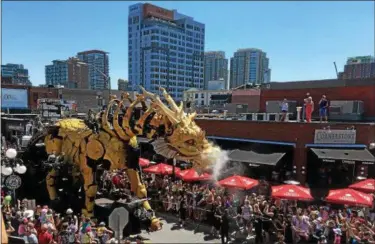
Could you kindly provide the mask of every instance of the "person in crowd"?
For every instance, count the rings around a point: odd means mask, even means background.
[[[12,225],[10,220],[7,220],[5,223],[5,228],[6,232],[8,235],[12,235],[15,231],[15,230]]]
[[[75,232],[73,232],[69,229],[69,225],[67,222],[63,222],[61,226],[60,230],[58,234],[58,239],[57,243],[60,244],[71,244],[75,243]]]
[[[229,213],[228,209],[225,209],[221,217],[221,225],[220,232],[222,244],[228,243],[230,239],[229,234]]]
[[[113,232],[107,229],[105,223],[103,222],[102,221],[99,225],[99,226],[96,231],[97,238],[99,239],[100,243],[101,244],[105,244],[109,239],[110,235],[114,234],[113,233]]]
[[[305,100],[305,108],[306,118],[306,122],[311,123],[312,119],[312,114],[314,110],[314,103],[311,96],[306,99]]]
[[[302,121],[305,122],[306,122],[306,104],[305,100],[309,98],[310,97],[310,93],[306,93],[304,100],[304,103],[302,109]]]
[[[281,104],[281,111],[282,117],[281,115],[280,121],[285,121],[287,114],[289,110],[289,106],[288,102],[286,98],[284,98],[283,102]]]
[[[27,227],[23,236],[23,240],[24,238],[25,243],[32,244],[38,244],[38,240],[37,236],[33,233],[32,233]]]
[[[53,242],[53,236],[48,230],[48,226],[47,224],[43,224],[40,229],[40,232],[38,234],[38,243],[41,244],[52,244]]]
[[[180,227],[183,227],[185,225],[187,210],[187,195],[184,195],[184,191],[180,192],[181,196],[180,203],[179,211],[180,217]]]
[[[328,106],[329,106],[328,101],[325,95],[322,95],[322,97],[320,101],[319,102],[319,109],[320,121],[322,124],[323,120],[326,122],[328,121],[328,112],[327,114]]]
[[[246,198],[244,206],[241,207],[242,219],[244,227],[247,228],[249,235],[252,231],[252,227],[251,218],[253,211],[253,209],[251,205],[250,206],[250,201]]]

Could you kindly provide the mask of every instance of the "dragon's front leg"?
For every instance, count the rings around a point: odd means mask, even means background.
[[[53,169],[49,171],[46,177],[46,184],[50,200],[52,201],[56,200],[57,196],[56,186],[55,186],[57,174],[58,173],[54,170],[56,169]]]
[[[147,191],[145,186],[141,179],[140,174],[138,170],[133,168],[128,168],[126,171],[129,179],[131,183],[131,191],[140,199],[147,198]],[[161,228],[160,220],[153,214],[151,218],[151,230],[156,231],[156,230],[160,230]],[[153,211],[147,199],[143,203],[143,207],[148,211],[154,212]]]

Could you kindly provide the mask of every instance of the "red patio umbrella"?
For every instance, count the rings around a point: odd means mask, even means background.
[[[229,177],[218,182],[218,184],[224,187],[231,188],[237,188],[247,190],[252,188],[258,185],[259,184],[258,180],[252,179],[247,177],[236,175]]]
[[[167,175],[171,175],[173,172],[173,166],[167,164],[161,163],[153,166],[151,166],[143,170],[145,172],[155,174]],[[180,173],[180,168],[176,167],[175,168],[175,172],[178,176],[179,171]]]
[[[313,197],[311,196],[310,189],[301,186],[295,185],[288,184],[284,185],[274,186],[272,188],[272,197],[277,198],[289,200],[291,200],[312,201]]]
[[[375,179],[367,179],[353,184],[348,187],[354,189],[356,190],[361,191],[368,193],[375,193]]]
[[[346,189],[330,190],[328,196],[326,197],[326,201],[331,203],[355,206],[363,206],[372,207],[373,203],[373,199],[372,195],[364,193],[351,189],[348,188]]]
[[[147,159],[143,158],[139,158],[139,165],[142,167],[148,167],[150,165],[150,161]]]
[[[181,171],[180,171],[179,175],[182,180],[187,181],[204,181],[212,179],[212,177],[211,175],[207,173],[202,173],[204,174],[199,175],[195,169],[189,169]]]

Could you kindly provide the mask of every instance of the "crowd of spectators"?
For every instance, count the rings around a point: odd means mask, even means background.
[[[13,207],[10,203],[2,206],[2,214],[4,218],[5,228],[8,235],[21,238],[27,243],[51,244],[54,243],[62,244],[79,243],[114,243],[113,232],[107,228],[104,222],[98,223],[93,219],[87,217],[74,214],[71,209],[67,209],[65,213],[59,214],[47,206],[40,206],[38,205],[34,208],[27,206],[28,200],[22,200],[24,201],[19,201]],[[10,196],[6,195],[3,200],[10,200]]]
[[[344,243],[354,244],[359,243],[375,243],[375,207],[367,208],[330,204],[321,201],[316,203],[291,201],[270,198],[267,194],[270,186],[265,182],[261,182],[259,186],[249,191],[233,190],[220,187],[212,183],[202,182],[196,183],[184,182],[175,177],[154,175],[145,173],[144,180],[153,206],[156,211],[168,212],[177,215],[180,219],[180,226],[184,226],[186,220],[190,219],[195,223],[205,223],[211,225],[211,234],[216,236],[225,229],[227,224],[223,223],[223,217],[228,216],[229,222],[226,232],[231,231],[233,237],[244,235],[254,239],[255,243],[331,243],[335,244]],[[107,175],[108,182],[113,181],[111,185],[113,190],[117,187],[129,186],[126,176],[120,172],[113,172]]]
[[[159,212],[167,212],[178,216],[180,220],[180,227],[184,227],[187,220],[192,220],[196,223],[204,223],[211,226],[211,233],[214,237],[219,234],[233,238],[241,235],[251,239],[256,243],[331,243],[335,244],[344,243],[375,243],[375,208],[367,208],[333,205],[322,202],[316,204],[274,199],[267,196],[268,183],[262,182],[260,186],[249,191],[236,190],[219,187],[213,183],[201,182],[196,183],[184,182],[177,177],[155,175],[143,173],[143,181],[146,185],[151,203],[154,209]],[[30,209],[24,201],[18,201],[16,205],[7,204],[3,202],[2,209],[7,233],[22,238],[28,243],[110,243],[114,241],[113,232],[105,226],[105,223],[98,223],[93,219],[75,214],[70,208],[63,214],[57,213],[47,206],[40,206]],[[104,174],[99,188],[100,194],[109,194],[114,191],[122,191],[125,195],[130,193],[130,184],[124,172],[120,171],[112,171]],[[11,202],[11,197],[4,193],[3,198],[6,202]],[[223,239],[223,243],[228,242],[227,238]]]

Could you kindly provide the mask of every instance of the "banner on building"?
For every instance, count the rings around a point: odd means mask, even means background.
[[[20,89],[2,88],[1,91],[1,108],[18,109],[27,109],[28,107],[28,93],[27,89]]]

